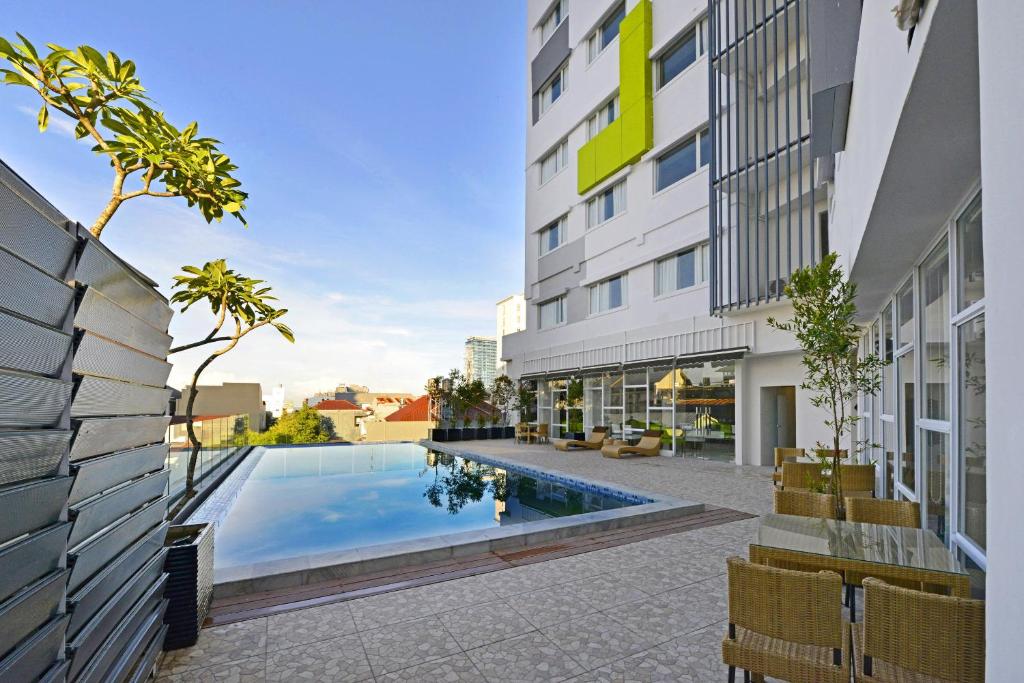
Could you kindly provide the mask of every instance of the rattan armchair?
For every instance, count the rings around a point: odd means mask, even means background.
[[[859,497],[847,497],[845,501],[846,521],[914,528],[921,528],[920,504],[915,502]],[[856,614],[856,587],[871,575],[862,572],[848,571],[844,575],[846,585],[846,603],[850,608],[852,616]],[[920,591],[923,587],[920,582],[892,576],[884,576],[885,582]]]
[[[843,496],[860,497],[873,497],[875,488],[875,464],[841,464],[840,468]]]
[[[798,683],[848,683],[850,676],[850,623],[843,621],[840,601],[842,581],[838,574],[831,572],[812,573],[786,570],[751,563],[738,557],[729,557],[728,562],[728,631],[722,643],[723,662],[729,667],[729,682],[734,683],[737,667],[751,674],[770,676]]]
[[[779,514],[784,514],[833,519],[836,519],[836,499],[834,495],[798,490],[774,490],[774,511]]]
[[[773,485],[777,486],[781,485],[782,479],[782,467],[784,462],[790,461],[794,461],[799,457],[803,457],[806,451],[802,448],[775,447],[774,452],[774,470],[772,475]]]
[[[515,443],[525,442],[524,441],[528,442],[530,432],[529,425],[525,422],[518,422],[515,427]]]
[[[930,594],[889,585],[877,579],[869,578],[864,581],[865,597],[863,622],[853,627],[854,652],[857,663],[856,682],[875,683],[912,681],[916,683],[934,682],[982,683],[985,679],[985,612],[984,601]]]
[[[820,464],[815,462],[787,462],[782,462],[782,489],[787,490],[801,490],[805,491],[825,487],[827,483],[823,477]]]

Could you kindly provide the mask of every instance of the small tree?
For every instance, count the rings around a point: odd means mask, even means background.
[[[331,440],[335,435],[333,421],[328,417],[321,414],[314,408],[304,406],[298,410],[284,415],[271,427],[263,433],[249,433],[249,443],[253,445],[294,444],[323,443]]]
[[[17,34],[21,42],[16,45],[0,37],[0,57],[10,68],[0,69],[5,83],[32,88],[43,100],[37,119],[40,132],[47,130],[51,109],[74,120],[76,139],[90,137],[95,143],[93,151],[108,158],[114,173],[111,196],[89,230],[97,239],[122,203],[140,196],[184,198],[190,207],[197,206],[206,221],[219,220],[228,212],[244,224],[243,211],[247,194],[240,189],[241,183],[230,174],[237,169],[218,148],[219,140],[198,136],[198,123],[192,122],[180,130],[166,120],[164,114],[152,108],[150,100],[136,75],[134,62],[122,59],[112,52],[105,54],[85,44],[72,51],[52,43],[47,43],[48,53],[42,55],[22,34]],[[137,178],[134,189],[126,188],[126,181]]]
[[[210,344],[224,342],[223,346],[214,351],[202,361],[192,375],[191,388],[186,407],[186,428],[192,447],[188,463],[184,495],[169,515],[171,519],[195,494],[195,466],[202,444],[193,429],[193,411],[201,373],[215,360],[232,350],[243,337],[264,326],[274,326],[288,342],[294,342],[294,335],[289,327],[279,321],[287,313],[287,309],[277,309],[271,304],[277,299],[270,294],[271,287],[261,287],[263,281],[246,277],[228,268],[225,259],[205,263],[202,269],[192,266],[183,266],[184,275],[175,276],[173,288],[179,290],[172,295],[171,302],[183,304],[181,312],[187,311],[193,304],[204,302],[209,304],[216,320],[213,330],[202,340],[172,348],[171,354]]]
[[[801,269],[793,273],[785,291],[793,306],[793,318],[783,323],[769,316],[767,323],[774,328],[793,333],[802,349],[805,378],[801,388],[814,392],[810,400],[813,406],[825,409],[831,416],[824,421],[833,434],[831,448],[819,442],[817,446],[818,453],[829,453],[831,472],[829,492],[836,496],[837,512],[841,514],[844,508],[840,464],[841,442],[860,418],[849,409],[858,392],[873,394],[880,388],[880,370],[886,364],[875,353],[859,358],[858,347],[861,332],[855,321],[856,284],[848,280],[837,263],[837,254],[829,253],[819,264]],[[863,440],[851,443],[851,454],[859,453],[868,445]]]
[[[491,400],[500,412],[502,425],[507,426],[508,422],[508,413],[512,408],[516,393],[514,382],[505,374],[496,377],[491,389]]]

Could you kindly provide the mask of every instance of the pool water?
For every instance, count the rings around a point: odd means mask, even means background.
[[[545,519],[633,505],[641,502],[576,485],[430,451],[414,443],[390,443],[261,448],[248,457],[259,459],[219,523],[215,535],[215,566],[223,568]]]

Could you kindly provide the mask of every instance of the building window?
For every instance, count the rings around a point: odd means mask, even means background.
[[[540,92],[539,110],[541,114],[545,113],[559,98],[566,89],[567,85],[566,73],[567,69],[567,63],[543,86]]]
[[[563,140],[560,144],[545,157],[540,161],[540,184],[543,185],[568,165],[568,148],[567,141]]]
[[[980,193],[971,203],[957,221],[957,231],[958,269],[959,273],[957,311],[961,311],[984,299],[984,261],[982,247],[982,208]]]
[[[621,213],[625,210],[625,180],[622,180],[589,200],[587,204],[587,226],[591,228],[607,221]]]
[[[541,255],[547,254],[562,245],[565,240],[565,217],[562,217],[540,231],[539,235],[540,243],[540,251]]]
[[[655,295],[659,296],[691,287],[707,280],[707,272],[708,244],[702,244],[657,261],[655,265]]]
[[[666,50],[657,60],[657,75],[658,79],[657,88],[662,88],[688,67],[695,62],[698,56],[704,52],[701,38],[701,23],[686,33]]]
[[[592,139],[602,130],[612,123],[618,116],[618,97],[617,95],[600,107],[597,112],[590,116],[587,121],[587,140]]]
[[[818,214],[818,232],[819,258],[822,259],[830,252],[829,241],[829,219],[827,211],[823,211]]]
[[[657,158],[655,168],[655,183],[656,191],[660,191],[693,174],[698,168],[707,164],[710,157],[710,134],[705,130],[687,139]]]
[[[620,308],[625,304],[626,275],[620,275],[590,286],[590,313],[595,314]]]
[[[553,6],[540,24],[540,39],[541,45],[544,45],[550,38],[558,27],[566,17],[565,6],[565,0],[556,0]]]
[[[620,3],[608,16],[602,23],[592,36],[588,39],[588,61],[592,62],[619,34],[619,26],[625,15],[625,3]]]
[[[565,296],[561,296],[539,305],[539,325],[540,329],[545,329],[565,323]]]

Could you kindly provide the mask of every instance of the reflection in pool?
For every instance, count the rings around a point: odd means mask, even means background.
[[[632,505],[627,499],[586,490],[541,477],[430,451],[412,442],[383,444],[310,446],[262,449],[250,456],[260,458],[216,529],[215,564],[222,568],[538,520]]]

